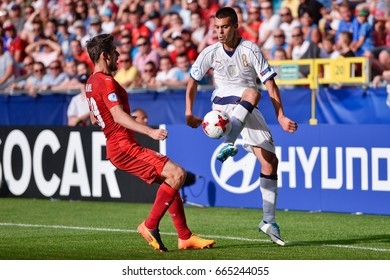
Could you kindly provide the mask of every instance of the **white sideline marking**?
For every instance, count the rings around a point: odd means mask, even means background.
[[[137,233],[137,230],[121,229],[102,228],[86,227],[71,226],[51,225],[30,224],[10,223],[0,223],[0,226],[28,227],[42,228],[65,229],[82,230],[95,231],[118,232]],[[356,246],[335,244],[312,244],[303,242],[295,243],[298,244],[307,246],[330,247],[335,247],[340,248],[361,250],[381,252],[390,252],[390,249]],[[253,242],[265,242],[270,243],[270,240],[258,239],[245,238],[237,237],[221,236],[213,235],[199,235],[206,238],[219,239],[233,240]],[[161,235],[177,235],[176,233],[160,232]],[[289,243],[294,244],[293,241]],[[289,244],[288,240],[286,243]]]

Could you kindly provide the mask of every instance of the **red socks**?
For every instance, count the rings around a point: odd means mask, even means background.
[[[174,200],[177,191],[166,184],[162,183],[157,191],[155,200],[150,213],[148,217],[145,222],[145,226],[150,229],[157,229],[159,225],[159,223],[163,216]]]
[[[179,193],[180,192],[177,192],[174,200],[170,207],[168,208],[168,212],[169,212],[173,221],[175,227],[177,231],[178,235],[179,238],[185,240],[191,237],[192,233],[188,227],[186,221],[185,213],[184,209],[183,202]]]
[[[186,220],[183,203],[179,193],[168,185],[164,183],[160,185],[160,186],[157,192],[155,200],[150,213],[148,217],[145,222],[145,226],[150,229],[157,229],[160,221],[168,209],[175,227],[178,233],[178,237],[185,240],[189,238],[192,234],[187,225]]]

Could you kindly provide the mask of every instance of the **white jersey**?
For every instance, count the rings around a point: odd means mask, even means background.
[[[269,79],[274,77],[276,73],[264,58],[258,46],[249,40],[242,39],[231,57],[224,49],[222,44],[218,42],[206,48],[200,53],[192,67],[190,73],[191,77],[197,81],[200,81],[210,68],[213,72],[216,88],[213,94],[212,99],[216,96],[220,97],[233,96],[241,96],[243,90],[236,90],[249,87],[257,89],[256,82],[258,76],[263,84]]]

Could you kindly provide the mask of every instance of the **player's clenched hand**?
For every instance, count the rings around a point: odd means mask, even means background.
[[[296,131],[298,128],[298,124],[290,119],[284,116],[284,117],[279,118],[278,120],[280,124],[284,130],[291,133]]]
[[[196,116],[192,115],[186,115],[186,124],[191,127],[194,128],[196,128],[200,126],[202,122],[202,119]]]
[[[163,129],[153,129],[150,135],[151,138],[155,140],[165,140],[168,136],[168,131]]]

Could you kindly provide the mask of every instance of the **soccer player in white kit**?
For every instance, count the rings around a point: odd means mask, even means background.
[[[258,159],[261,165],[260,186],[263,202],[263,217],[259,225],[259,230],[269,236],[273,242],[284,247],[285,242],[280,235],[280,230],[275,218],[276,210],[276,203],[278,190],[277,183],[277,176],[278,160],[275,154],[275,148],[270,130],[257,106],[261,97],[256,85],[257,76],[265,86],[271,98],[279,124],[287,132],[295,132],[298,127],[297,123],[285,116],[279,90],[273,78],[276,74],[264,58],[258,46],[252,42],[241,38],[238,34],[238,23],[236,11],[228,6],[217,11],[215,17],[215,28],[217,32],[219,42],[205,48],[199,55],[192,67],[190,72],[191,78],[187,86],[186,95],[186,121],[189,126],[195,128],[202,124],[202,118],[193,115],[192,111],[197,91],[198,83],[209,69],[213,69],[213,73],[216,87],[212,94],[212,108],[227,112],[231,118],[232,129],[225,141],[226,145],[222,148],[217,157],[222,163],[229,157],[233,157],[238,151],[234,144],[237,138],[241,134],[244,142],[243,146],[248,152],[252,152]]]

